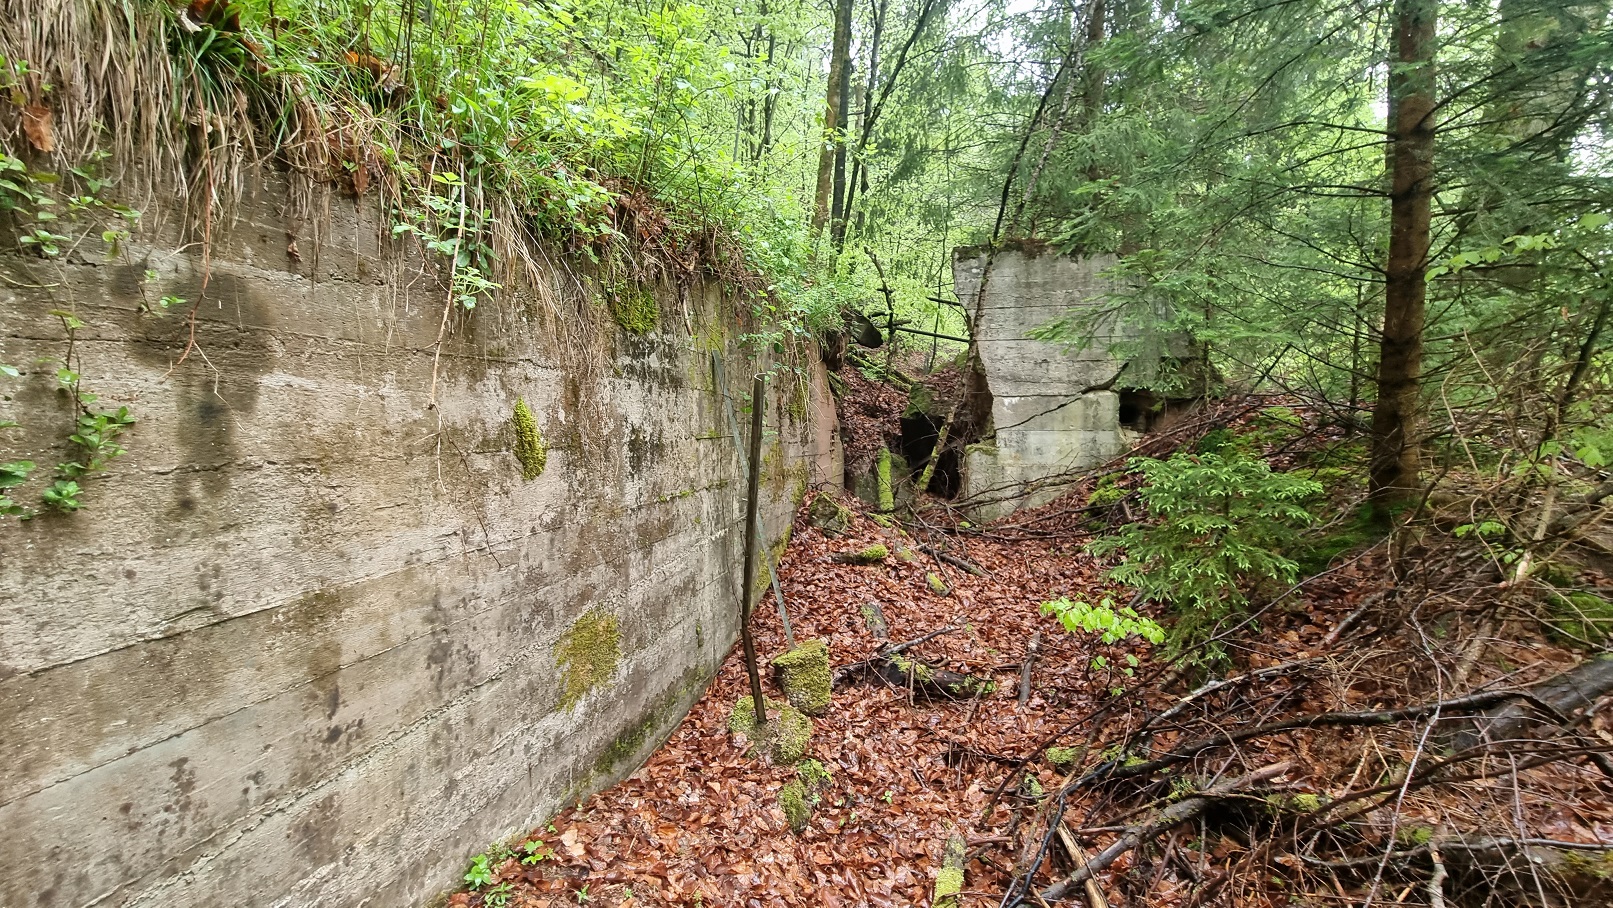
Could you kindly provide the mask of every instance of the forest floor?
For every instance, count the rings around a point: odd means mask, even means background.
[[[948,841],[960,837],[968,854],[959,905],[1039,904],[1038,895],[1093,855],[1113,855],[1090,888],[1070,887],[1071,898],[1091,908],[1128,905],[1445,904],[1479,904],[1464,895],[1540,889],[1540,904],[1554,904],[1545,883],[1453,861],[1438,894],[1427,883],[1429,846],[1439,867],[1439,843],[1479,834],[1589,848],[1613,843],[1613,787],[1581,750],[1539,760],[1542,749],[1453,758],[1430,741],[1440,710],[1415,710],[1471,690],[1528,684],[1576,664],[1576,653],[1539,639],[1494,634],[1464,691],[1443,691],[1430,653],[1455,644],[1430,624],[1414,632],[1373,623],[1391,573],[1381,544],[1339,554],[1324,571],[1276,600],[1231,645],[1234,663],[1219,686],[1175,670],[1135,636],[1106,646],[1095,635],[1070,633],[1038,607],[1051,598],[1103,593],[1102,566],[1083,550],[1095,527],[1089,483],[1062,500],[985,529],[877,520],[854,501],[850,528],[833,538],[811,524],[804,503],[778,570],[796,640],[825,639],[837,668],[876,656],[889,645],[940,633],[903,653],[929,665],[992,680],[995,689],[971,698],[933,699],[874,674],[838,682],[828,713],[814,720],[806,764],[773,765],[729,726],[735,705],[749,690],[737,645],[707,691],[663,746],[630,778],[562,812],[511,856],[498,855],[484,885],[451,898],[456,907],[593,905],[896,906],[931,904]],[[779,614],[769,593],[752,618],[762,662],[787,651]],[[782,788],[803,777],[814,809],[802,832],[793,832],[779,801]],[[1426,559],[1425,572],[1447,577],[1446,596],[1475,568],[1449,553]],[[879,544],[890,554],[872,565],[845,564],[836,558]],[[1346,717],[1288,730],[1263,730],[1272,722],[1325,715]],[[1428,721],[1356,721],[1399,706]],[[1585,731],[1592,746],[1613,744],[1603,713]],[[1174,809],[1188,819],[1154,829],[1148,825]],[[1236,742],[1206,740],[1233,729],[1253,732]],[[1026,702],[1019,702],[1025,660],[1032,659]],[[980,576],[958,568],[959,559],[984,569]],[[1140,832],[1140,848],[1120,840]]]

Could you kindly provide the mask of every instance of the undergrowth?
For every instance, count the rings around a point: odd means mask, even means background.
[[[189,221],[204,247],[232,215],[249,165],[269,152],[293,174],[292,220],[310,216],[314,187],[336,185],[358,195],[375,192],[394,215],[396,237],[413,238],[442,263],[451,303],[469,308],[510,280],[539,279],[545,244],[646,285],[704,275],[745,290],[771,339],[836,319],[833,295],[810,287],[808,235],[783,188],[735,158],[717,122],[755,64],[706,39],[728,13],[688,2],[646,7],[582,0],[529,4],[506,0],[450,0],[423,7],[413,1],[199,0],[181,8],[145,0],[72,0],[60,10],[39,0],[20,0],[17,20],[0,24],[0,148],[29,161],[49,151],[68,166],[104,148],[146,190],[179,188],[188,199]],[[19,217],[18,236],[40,238],[38,222]]]

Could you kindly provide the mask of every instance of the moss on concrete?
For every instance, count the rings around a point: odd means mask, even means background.
[[[869,630],[873,635],[882,640],[887,639],[889,635],[889,629],[881,610],[872,604],[866,603],[860,606],[860,611]]]
[[[824,639],[811,639],[772,660],[779,684],[791,704],[808,715],[821,715],[827,711],[831,703],[832,683],[828,646]]]
[[[960,836],[954,835],[948,838],[942,857],[941,865],[937,872],[931,903],[932,908],[958,908],[965,880],[965,870],[967,863],[967,842]]]
[[[891,453],[888,448],[881,447],[878,452],[876,464],[877,499],[877,506],[880,511],[888,513],[895,509],[892,476],[892,460]]]
[[[1578,851],[1563,851],[1562,856],[1562,863],[1565,870],[1574,874],[1591,877],[1600,880],[1613,880],[1613,850],[1584,852]]]
[[[812,807],[807,797],[805,785],[797,778],[789,782],[779,792],[779,803],[793,832],[799,834],[807,828],[812,811]]]
[[[622,328],[635,335],[644,335],[653,330],[658,322],[660,313],[657,302],[651,290],[638,286],[622,286],[610,294],[610,306],[613,317]]]
[[[937,874],[932,905],[936,908],[950,908],[959,904],[958,897],[961,892],[964,881],[964,874],[961,869],[950,867],[944,867]]]
[[[556,660],[562,670],[563,686],[560,707],[567,710],[579,701],[590,691],[606,681],[614,674],[621,657],[619,620],[615,616],[594,608],[576,620],[561,638],[556,647]]]
[[[844,533],[851,526],[852,512],[828,494],[819,494],[808,507],[808,522],[823,533],[826,537],[834,538]]]
[[[517,399],[511,420],[515,438],[513,451],[520,465],[523,479],[530,481],[542,475],[546,468],[548,449],[545,441],[528,406],[523,399]]]

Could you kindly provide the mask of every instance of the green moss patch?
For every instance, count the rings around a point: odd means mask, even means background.
[[[937,872],[931,904],[933,908],[957,908],[960,903],[960,896],[965,880],[965,868],[967,864],[966,841],[960,836],[954,835],[948,839],[942,858],[941,867]]]
[[[1046,752],[1046,757],[1049,763],[1057,767],[1068,767],[1074,765],[1080,755],[1078,747],[1051,747]]]
[[[938,596],[946,596],[950,594],[950,588],[939,575],[933,572],[926,573],[926,581],[931,592]]]
[[[799,834],[807,828],[812,812],[812,806],[807,797],[805,786],[801,780],[795,779],[786,784],[779,792],[779,803],[793,832]]]
[[[654,329],[659,319],[659,308],[653,293],[643,287],[627,286],[618,289],[610,294],[610,307],[613,317],[622,328],[635,335],[645,335]]]
[[[892,475],[892,455],[888,448],[880,447],[876,464],[877,498],[877,507],[882,512],[891,512],[895,509]]]
[[[882,563],[890,554],[889,550],[884,544],[876,544],[858,551],[842,552],[834,556],[834,560],[841,563],[868,566]]]
[[[562,670],[563,690],[560,705],[562,709],[568,709],[582,699],[584,695],[606,681],[614,674],[621,658],[619,621],[616,616],[597,610],[590,610],[574,622],[556,646],[556,659]]]
[[[807,785],[815,789],[824,787],[832,781],[832,776],[828,769],[818,760],[809,758],[802,761],[797,770],[797,777]]]
[[[810,715],[821,715],[827,711],[831,703],[832,683],[828,646],[821,638],[806,641],[772,660],[778,682],[792,706]]]
[[[520,465],[523,479],[530,481],[542,475],[546,468],[548,449],[545,441],[528,406],[523,399],[517,399],[511,420],[515,438],[513,451]]]
[[[772,717],[765,726],[757,722],[753,700],[748,693],[739,698],[729,718],[728,727],[731,732],[743,735],[776,765],[793,765],[801,761],[805,755],[812,731],[812,721],[802,712],[789,704],[768,699],[765,705]]]

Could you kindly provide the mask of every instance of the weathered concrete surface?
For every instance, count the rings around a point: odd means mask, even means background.
[[[138,419],[106,478],[86,482],[83,512],[0,522],[0,814],[8,845],[0,906],[408,906],[455,884],[469,856],[630,771],[671,730],[735,640],[744,488],[724,406],[713,388],[710,350],[726,356],[726,374],[748,376],[753,366],[732,348],[740,305],[710,288],[663,300],[663,322],[648,338],[629,337],[602,316],[558,342],[550,304],[514,292],[451,324],[433,409],[429,397],[443,293],[415,262],[400,261],[373,209],[337,199],[321,245],[305,231],[292,261],[274,197],[248,200],[246,221],[218,240],[209,263],[156,241],[119,261],[0,258],[0,360],[25,370],[22,379],[0,378],[0,415],[23,425],[0,433],[0,462],[28,458],[42,466],[16,497],[35,504],[52,465],[66,458],[73,414],[48,362],[68,350],[57,308],[84,320],[71,355],[101,407],[129,406]],[[766,516],[769,539],[783,531],[809,475],[808,387],[771,400]],[[566,709],[556,642],[589,609],[618,619],[621,657],[604,681]],[[517,399],[526,400],[550,446],[546,473],[523,482],[509,422]],[[193,350],[185,306],[158,319],[137,310],[167,294],[197,301]],[[603,345],[597,356],[577,349],[576,337]]]
[[[995,256],[976,328],[978,347],[993,400],[994,442],[970,447],[965,457],[962,495],[982,499],[976,510],[986,519],[1045,503],[1060,494],[1060,487],[1040,484],[1049,477],[1102,463],[1122,453],[1126,446],[1119,418],[1119,396],[1114,390],[1083,390],[1110,383],[1122,364],[1109,354],[1112,343],[1133,338],[1116,317],[1102,313],[1101,303],[1110,286],[1100,274],[1115,263],[1114,256],[1104,255],[1081,259],[1008,247]],[[963,249],[954,256],[954,273],[957,299],[973,306],[988,258],[981,249]],[[1031,332],[1067,316],[1073,311],[1090,313],[1086,329],[1091,342],[1073,347],[1034,339]]]

